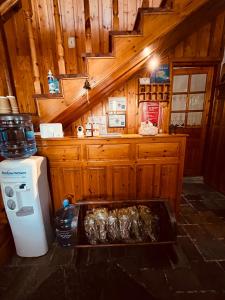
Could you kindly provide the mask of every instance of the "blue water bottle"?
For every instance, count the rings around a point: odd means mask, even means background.
[[[72,246],[76,245],[77,241],[77,228],[78,224],[79,206],[72,204],[70,204],[68,199],[64,199],[63,202],[63,207],[59,209],[56,213],[55,219],[56,237],[57,240],[60,245],[64,247]]]
[[[55,88],[54,77],[51,71],[51,70],[48,71],[48,75],[47,77],[48,79],[49,93],[53,94],[54,92],[55,94]]]

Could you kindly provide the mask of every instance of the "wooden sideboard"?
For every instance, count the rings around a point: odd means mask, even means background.
[[[73,203],[80,199],[84,200],[99,199],[113,200],[130,199],[148,199],[159,198],[168,199],[176,213],[178,212],[181,192],[186,139],[186,135],[171,135],[163,134],[151,137],[144,137],[132,134],[114,138],[81,138],[67,137],[59,139],[45,139],[37,138],[38,154],[48,158],[50,175],[50,182],[52,193],[54,208],[58,209],[61,205],[62,200],[68,195],[72,195]]]

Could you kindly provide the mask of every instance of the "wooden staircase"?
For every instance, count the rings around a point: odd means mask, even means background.
[[[94,106],[105,97],[106,97],[121,84],[139,69],[155,52],[166,53],[169,47],[173,46],[170,40],[172,33],[175,32],[177,39],[181,36],[177,32],[182,30],[188,24],[187,20],[195,19],[202,17],[201,13],[207,13],[213,7],[214,10],[225,6],[223,0],[217,0],[215,4],[213,0],[200,0],[196,1],[184,0],[178,2],[183,4],[175,6],[173,10],[166,8],[139,8],[133,32],[110,32],[110,52],[108,55],[94,54],[86,54],[84,58],[86,63],[86,74],[80,74],[75,76],[65,75],[60,75],[61,95],[54,95],[46,97],[45,95],[35,95],[35,97],[41,122],[61,122],[64,126],[68,125]],[[89,92],[89,99],[87,102],[86,90],[82,88],[87,77],[91,85],[91,89]],[[176,44],[177,40],[172,38],[174,45]],[[147,47],[147,51],[143,49]],[[191,27],[191,22],[188,26]]]

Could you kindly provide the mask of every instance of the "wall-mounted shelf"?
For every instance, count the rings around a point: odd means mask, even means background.
[[[139,83],[138,88],[138,103],[143,102],[150,101],[169,102],[170,96],[170,83],[152,83],[143,85]]]

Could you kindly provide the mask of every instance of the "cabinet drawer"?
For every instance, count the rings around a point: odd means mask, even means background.
[[[129,157],[129,145],[127,144],[119,144],[117,145],[87,145],[87,160],[108,160],[106,159],[115,160],[119,160],[128,159]]]
[[[70,160],[79,160],[80,156],[80,147],[62,148],[52,148],[48,147],[50,148],[44,148],[40,149],[39,154],[47,157],[51,160],[63,160],[61,161]]]
[[[153,143],[149,144],[138,144],[137,147],[137,157],[141,159],[143,159],[151,157],[178,157],[179,155],[179,143]]]

